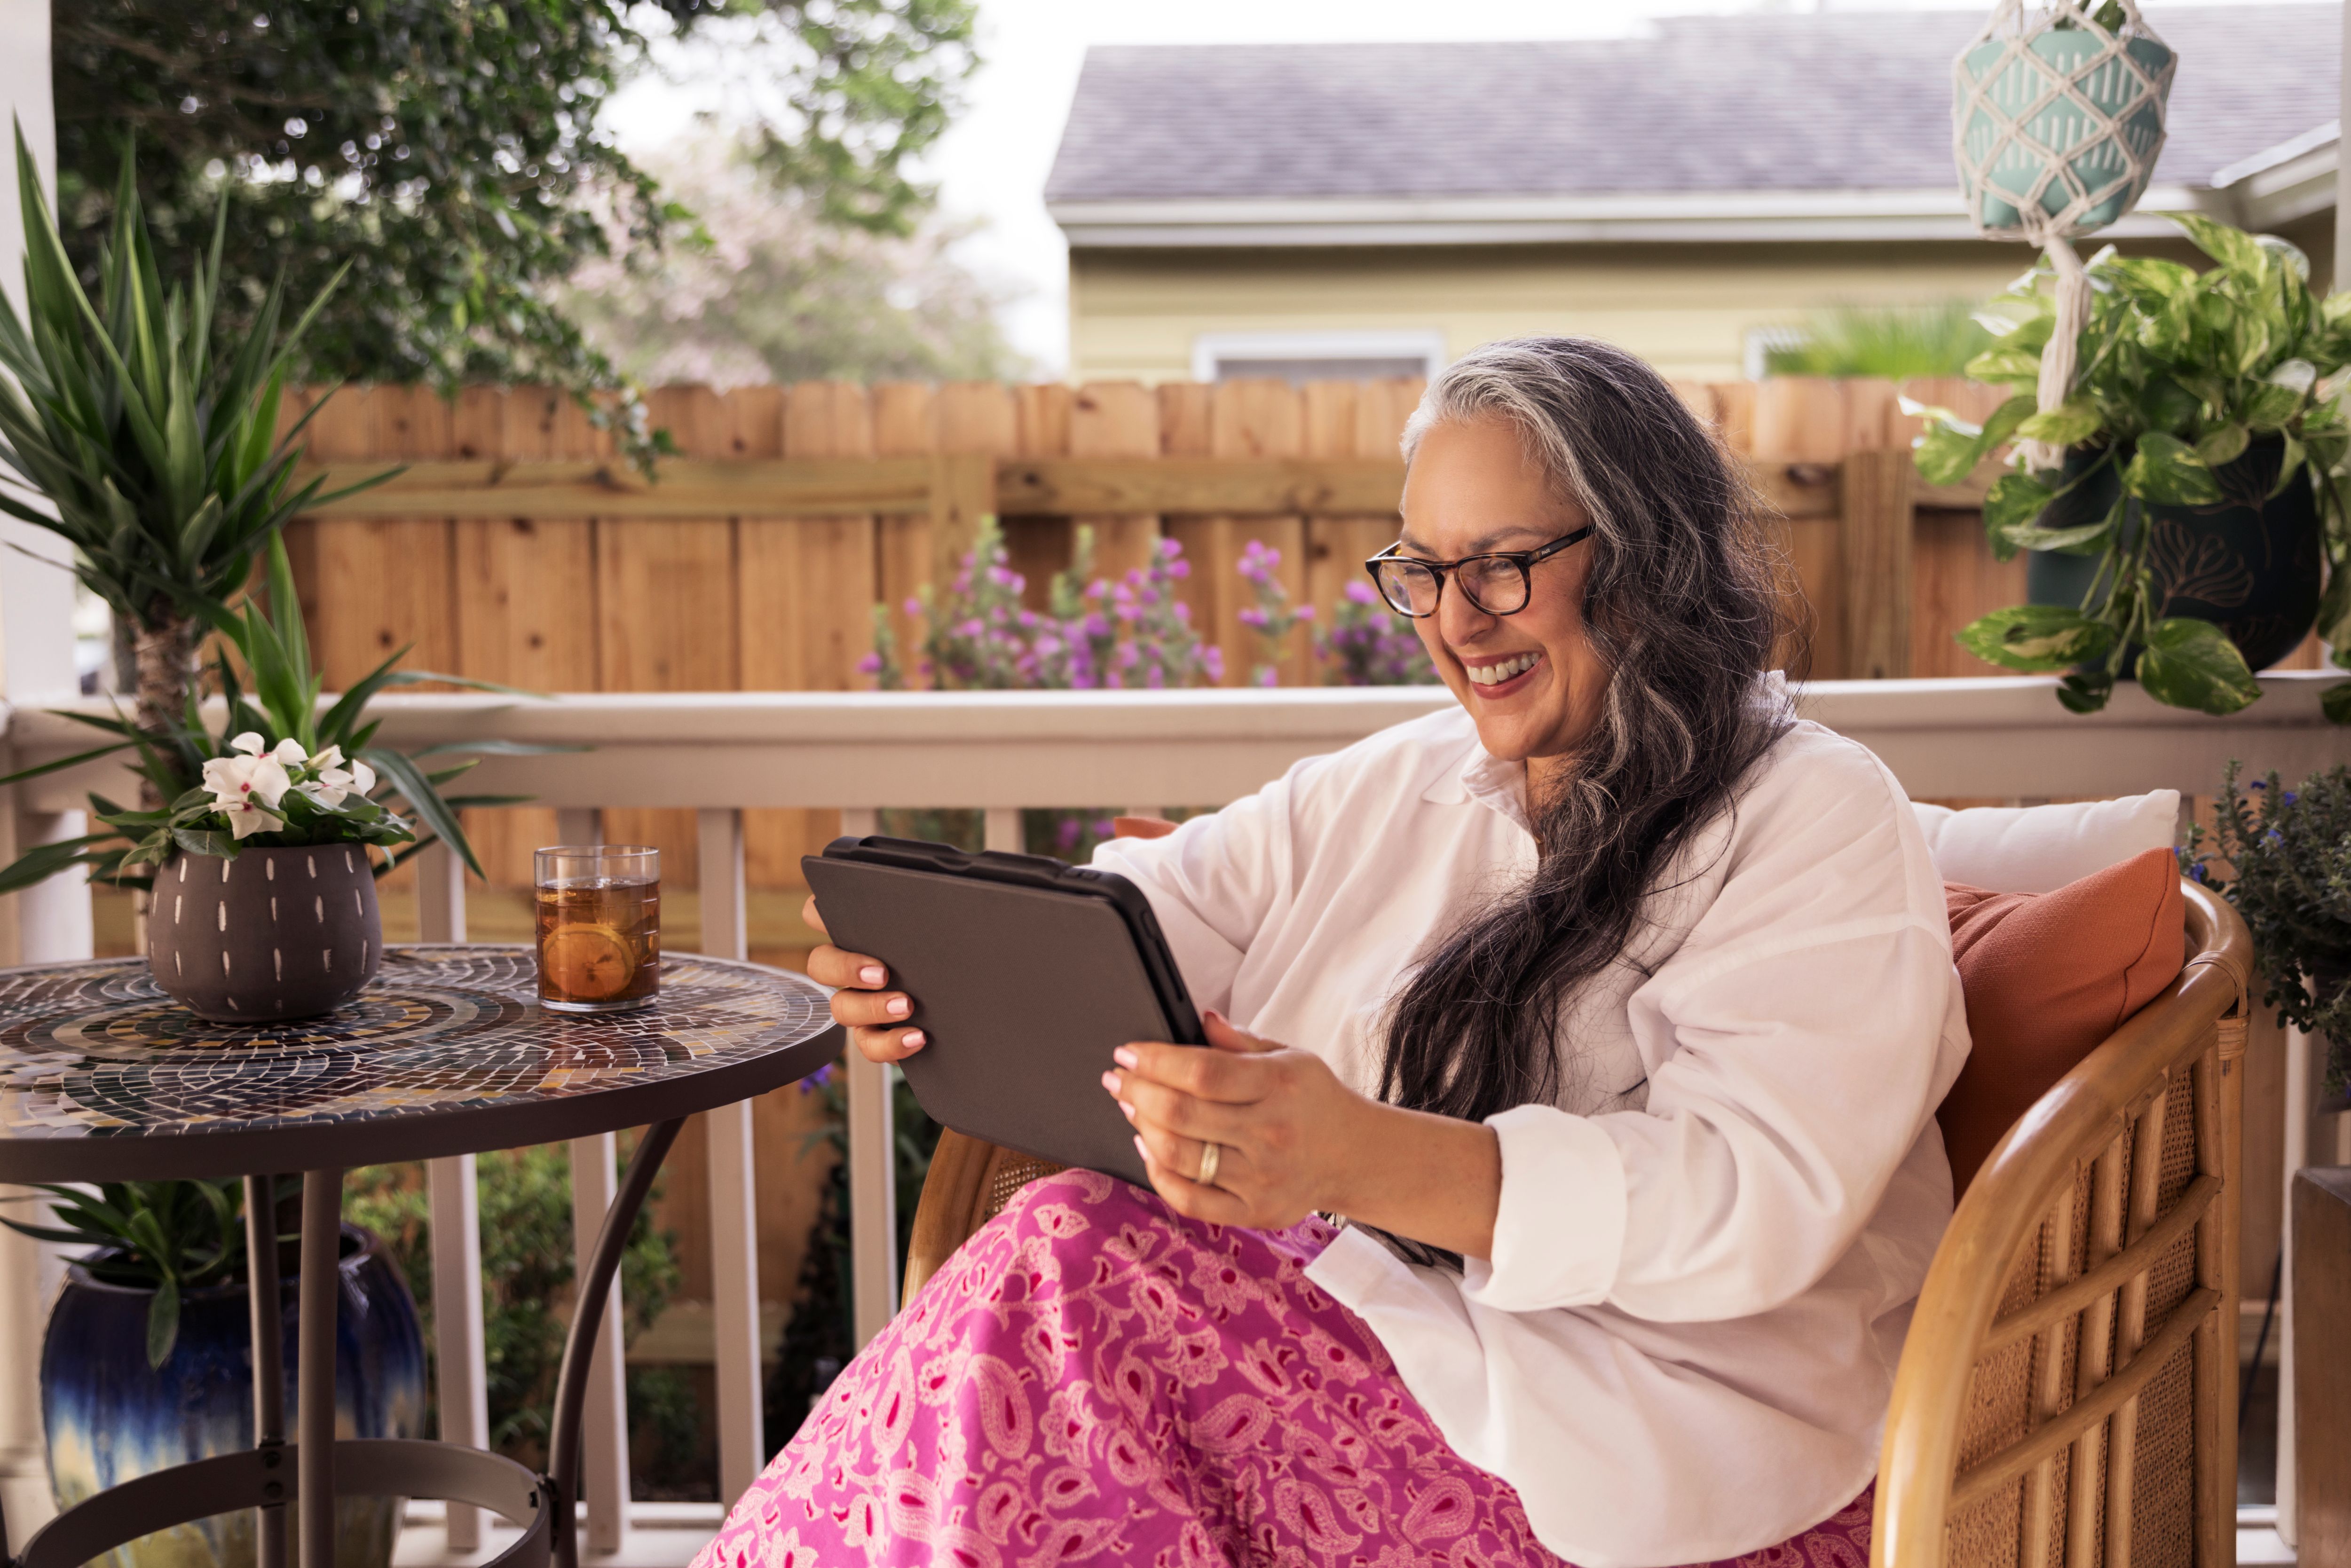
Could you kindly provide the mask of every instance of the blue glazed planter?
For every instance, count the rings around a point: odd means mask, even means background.
[[[72,1506],[109,1487],[160,1469],[250,1447],[254,1441],[247,1291],[242,1284],[193,1292],[183,1300],[177,1343],[162,1369],[148,1367],[144,1327],[152,1291],[101,1282],[76,1265],[50,1317],[43,1345],[40,1388],[52,1487],[61,1508]],[[340,1437],[409,1437],[422,1434],[426,1394],[423,1344],[415,1305],[399,1271],[370,1232],[344,1226],[336,1355],[337,1432]],[[141,1538],[102,1559],[112,1568],[253,1568],[253,1511],[240,1510]],[[349,1497],[339,1500],[336,1568],[386,1568],[398,1530],[400,1500]],[[280,1291],[288,1434],[295,1416],[297,1278],[288,1267]]]

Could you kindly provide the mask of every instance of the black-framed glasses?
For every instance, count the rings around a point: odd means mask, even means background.
[[[1384,601],[1398,613],[1414,619],[1435,615],[1447,578],[1452,577],[1473,606],[1489,615],[1507,616],[1524,609],[1531,596],[1531,570],[1532,566],[1584,540],[1595,530],[1588,524],[1531,551],[1485,553],[1450,561],[1431,561],[1395,553],[1401,547],[1394,544],[1364,563]]]

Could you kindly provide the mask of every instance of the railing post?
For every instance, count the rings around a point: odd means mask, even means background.
[[[991,808],[985,812],[984,848],[989,851],[1018,853],[1025,852],[1025,844],[1020,810],[1017,808]]]
[[[439,1437],[443,1440],[478,1448],[488,1448],[485,1328],[478,1214],[476,1157],[470,1154],[426,1162],[431,1227]],[[474,1552],[481,1543],[479,1510],[452,1500],[445,1505],[445,1542],[450,1553]]]
[[[616,1272],[597,1333],[583,1413],[581,1488],[587,1505],[583,1541],[587,1552],[609,1553],[622,1550],[627,1530],[629,1476],[623,1364],[622,1361],[622,1281]],[[616,1135],[606,1134],[569,1142],[576,1281],[595,1252],[599,1233],[616,1196]],[[579,1500],[564,1499],[567,1507]]]
[[[767,1456],[762,1427],[762,1374],[752,1107],[747,1100],[707,1113],[703,1117],[708,1153],[720,1500],[729,1503],[749,1487]],[[743,814],[737,810],[705,810],[698,813],[702,949],[706,955],[738,959],[748,957]]]
[[[2295,1365],[2296,1333],[2293,1284],[2294,1269],[2294,1187],[2296,1174],[2310,1163],[2314,1095],[2321,1075],[2317,1055],[2321,1043],[2297,1028],[2286,1026],[2282,1165],[2284,1197],[2282,1221],[2278,1331],[2279,1350],[2275,1465],[2275,1530],[2287,1546],[2299,1546],[2297,1510]]]
[[[419,936],[423,943],[463,943],[467,939],[464,864],[448,842],[436,841],[419,851],[416,855]]]
[[[558,838],[561,844],[569,846],[588,846],[602,842],[601,811],[595,808],[566,808],[557,810]]]
[[[843,1061],[847,1082],[848,1155],[852,1230],[852,1319],[856,1343],[862,1347],[888,1324],[896,1306],[894,1146],[891,1069],[868,1061],[853,1050],[846,1050]],[[852,809],[842,812],[842,833],[859,837],[876,831],[875,811]]]

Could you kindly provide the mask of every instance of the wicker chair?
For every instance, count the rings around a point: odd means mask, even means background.
[[[1872,1568],[2229,1568],[2234,1555],[2236,1238],[2250,940],[2235,913],[2196,883],[2185,883],[2188,959],[2179,977],[2066,1075],[2005,1135],[1963,1196],[1924,1283],[1897,1374],[1881,1458]],[[917,1209],[906,1267],[906,1299],[1023,1186],[1061,1167],[951,1131],[943,1134]]]

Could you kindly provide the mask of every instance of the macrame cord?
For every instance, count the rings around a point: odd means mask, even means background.
[[[2043,250],[2056,274],[2053,332],[2042,358],[2036,401],[2040,412],[2055,411],[2069,396],[2076,366],[2076,339],[2088,319],[2092,285],[2069,239],[2114,223],[2144,193],[2165,140],[2164,111],[2178,57],[2141,19],[2134,0],[2118,0],[2125,20],[2111,33],[2092,19],[2101,0],[2058,0],[2028,12],[2024,0],[2001,0],[1983,29],[1955,60],[1954,152],[1973,221],[1990,237],[2028,240]],[[2060,466],[2064,450],[2045,442],[2019,443],[2029,466],[2037,470]]]

